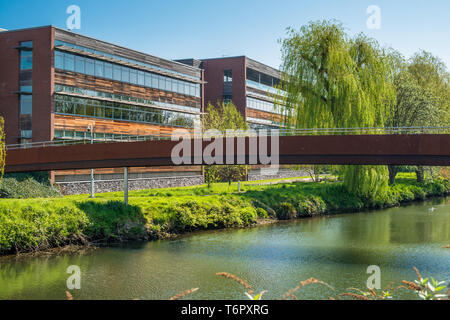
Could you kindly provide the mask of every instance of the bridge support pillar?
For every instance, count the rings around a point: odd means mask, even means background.
[[[94,169],[91,169],[90,178],[90,182],[91,194],[90,196],[91,198],[95,198],[95,191],[94,187],[95,189],[94,182]]]
[[[128,167],[124,167],[124,201],[125,205],[128,205]]]

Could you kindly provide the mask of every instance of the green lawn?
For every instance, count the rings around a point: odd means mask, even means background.
[[[210,188],[205,184],[196,186],[165,188],[129,191],[129,199],[137,197],[162,197],[185,196],[199,196],[223,194],[227,194],[238,193],[238,182],[232,182],[230,185],[227,181],[222,183],[213,183]],[[288,180],[301,179],[308,179],[308,176],[300,176],[302,177],[271,179],[269,180],[247,181],[241,182],[241,193],[250,190],[261,189],[269,186],[267,185],[260,188],[259,184],[268,183],[281,183]],[[114,200],[123,199],[124,195],[123,191],[120,192],[96,193],[95,197],[98,199],[107,199]],[[74,195],[64,196],[68,199],[77,200],[90,199],[90,194],[83,194],[81,195]]]

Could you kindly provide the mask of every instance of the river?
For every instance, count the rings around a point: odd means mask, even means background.
[[[197,232],[174,239],[88,250],[84,253],[66,254],[21,258],[0,258],[0,299],[65,299],[66,281],[70,275],[66,272],[69,265],[78,265],[81,272],[81,289],[69,290],[75,299],[167,299],[179,292],[195,287],[200,289],[187,297],[191,299],[245,299],[244,288],[234,281],[217,276],[215,272],[229,272],[248,281],[256,291],[266,290],[265,299],[279,299],[283,293],[297,285],[299,281],[314,277],[330,284],[336,291],[316,284],[301,289],[295,295],[301,299],[326,299],[330,296],[335,296],[350,287],[364,288],[369,276],[366,272],[369,265],[380,266],[382,289],[393,281],[397,285],[403,280],[415,280],[416,276],[412,266],[417,267],[424,276],[432,276],[440,280],[450,280],[450,249],[441,248],[450,244],[450,198],[439,199],[378,211],[327,216],[272,224],[251,228]],[[413,298],[412,294],[400,289],[394,296],[404,299]]]

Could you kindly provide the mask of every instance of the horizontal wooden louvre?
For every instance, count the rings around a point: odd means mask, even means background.
[[[247,107],[246,113],[247,117],[249,117],[267,120],[271,120],[277,122],[279,122],[281,118],[281,116],[277,114],[270,113],[254,109],[248,108]]]
[[[54,126],[55,130],[61,130],[85,132],[89,125],[93,126],[94,132],[101,133],[109,133],[133,135],[145,136],[148,135],[170,135],[174,130],[179,128],[138,123],[121,121],[79,117],[67,115],[55,115],[54,122]]]

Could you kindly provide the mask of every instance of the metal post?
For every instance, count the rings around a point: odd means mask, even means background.
[[[124,201],[125,205],[128,205],[128,167],[124,167]]]
[[[90,181],[91,193],[90,197],[93,198],[95,198],[95,193],[94,176],[94,169],[91,169],[90,176]],[[93,144],[94,140],[94,135],[93,128],[91,125],[89,126],[91,133],[91,142],[89,143]]]
[[[90,181],[91,193],[90,197],[93,198],[95,198],[94,181],[94,171],[95,170],[91,169],[90,176]]]

